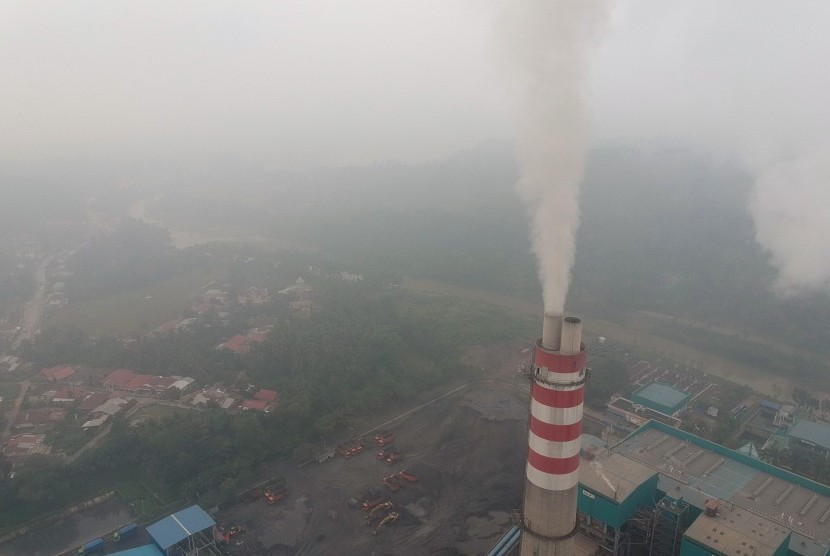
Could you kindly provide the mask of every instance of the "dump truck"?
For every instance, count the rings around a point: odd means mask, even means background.
[[[337,452],[346,459],[349,459],[354,456],[364,451],[366,446],[363,441],[359,441],[354,444],[344,444],[337,447]]]
[[[373,535],[377,535],[381,528],[388,523],[394,522],[398,519],[399,515],[398,513],[393,511],[388,514],[377,526],[373,531]]]
[[[364,511],[370,511],[383,502],[383,498],[377,497],[370,500],[367,500],[362,503],[362,507]]]
[[[378,505],[374,508],[366,515],[365,520],[365,525],[369,526],[374,517],[381,515],[380,512],[387,510],[391,510],[393,507],[393,503],[389,500]]]
[[[393,450],[389,447],[380,450],[376,452],[375,456],[377,460],[383,461],[387,460],[386,459],[392,451]]]
[[[395,463],[403,458],[403,454],[396,452],[392,451],[394,452],[389,453],[384,461],[388,464],[386,465],[391,465]]]
[[[389,444],[395,440],[395,435],[392,433],[388,433],[386,434],[382,434],[374,436],[375,443],[379,446],[383,446]]]
[[[409,473],[405,470],[403,470],[398,473],[399,477],[407,481],[412,482],[416,482],[418,481],[418,477],[414,475]]]
[[[285,498],[288,496],[288,492],[287,488],[283,488],[277,491],[273,491],[270,489],[264,489],[263,494],[268,504],[275,504],[276,502]]]
[[[287,488],[284,488],[272,493],[274,498],[274,502],[277,502],[286,498],[288,498],[287,497],[289,493]]]
[[[229,544],[232,537],[239,535],[246,532],[246,528],[243,526],[233,526],[225,531],[221,530],[218,531],[218,536],[217,540],[226,543],[224,544]]]
[[[396,480],[394,475],[389,477],[385,477],[382,481],[385,486],[392,492],[396,492],[400,490],[400,486]]]

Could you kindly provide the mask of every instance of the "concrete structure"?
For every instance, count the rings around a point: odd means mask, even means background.
[[[632,402],[665,414],[672,416],[685,407],[692,395],[666,384],[654,381],[647,384],[636,390],[631,397]]]
[[[526,556],[572,556],[574,552],[574,536],[577,530],[577,486],[579,474],[580,448],[586,368],[586,352],[581,340],[581,320],[547,312],[544,317],[542,336],[535,348],[532,369],[531,408],[529,420],[528,450],[522,524],[521,555]]]
[[[630,432],[652,420],[676,427],[680,425],[681,421],[675,417],[635,403],[625,398],[618,397],[612,399],[606,406],[609,419],[613,425],[619,425]]]

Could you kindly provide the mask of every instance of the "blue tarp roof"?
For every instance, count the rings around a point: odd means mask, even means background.
[[[171,515],[147,527],[147,531],[162,550],[166,550],[170,547],[196,533],[215,525],[214,521],[200,506],[194,505]]]
[[[111,553],[110,556],[165,556],[155,545],[149,544],[144,546],[130,549],[128,550]]]

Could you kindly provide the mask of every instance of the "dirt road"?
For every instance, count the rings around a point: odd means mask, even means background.
[[[21,324],[21,330],[10,346],[12,350],[16,349],[23,340],[31,340],[37,334],[43,315],[46,305],[46,269],[50,263],[54,260],[57,255],[50,255],[42,260],[35,272],[36,288],[33,298],[25,304],[23,318]]]
[[[5,442],[10,435],[12,427],[16,421],[24,399],[30,385],[28,380],[20,383],[20,392],[11,409],[6,413],[6,423],[0,442],[1,443]]]

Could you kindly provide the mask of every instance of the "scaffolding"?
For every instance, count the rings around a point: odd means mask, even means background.
[[[637,510],[634,516],[629,522],[631,551],[632,555],[648,554],[648,549],[650,545],[653,531],[653,525],[655,512],[653,507],[640,506]]]
[[[679,554],[683,534],[689,521],[689,504],[680,499],[676,499],[665,495],[656,505],[654,512],[653,524],[651,536],[651,543],[649,553],[656,556],[674,556]]]
[[[618,556],[630,556],[630,535],[628,529],[628,524],[623,525],[623,529],[617,529],[608,525],[581,512],[578,512],[578,526],[581,533],[595,542],[599,545],[603,555]]]

